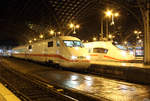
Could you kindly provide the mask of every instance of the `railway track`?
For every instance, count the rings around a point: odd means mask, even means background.
[[[74,89],[70,90],[66,88],[62,88],[58,86],[49,84],[46,82],[38,78],[31,75],[24,74],[13,69],[8,66],[8,67],[0,63],[0,82],[1,82],[15,94],[16,94],[17,97],[21,99],[21,101],[108,101],[108,99],[103,98],[99,98],[90,94],[85,93],[83,92],[79,92],[75,90]]]
[[[62,98],[67,96],[67,100],[65,99],[64,101],[68,101],[73,100],[78,101],[112,101],[110,100],[115,99],[117,98],[112,98],[112,99],[105,95],[109,94],[109,92],[107,92],[107,90],[109,91],[109,87],[115,87],[110,89],[114,89],[114,93],[113,91],[111,92],[115,95],[114,96],[119,94],[120,95],[123,93],[122,90],[122,85],[125,85],[126,88],[130,88],[128,89],[124,89],[127,91],[125,92],[129,92],[134,95],[127,96],[125,95],[120,96],[121,99],[122,96],[122,101],[126,99],[133,99],[135,95],[136,96],[139,95],[139,97],[135,99],[140,99],[139,101],[145,97],[147,97],[149,90],[144,90],[145,86],[147,88],[146,86],[136,85],[131,83],[127,84],[122,82],[115,81],[113,82],[108,79],[108,83],[104,84],[106,83],[100,82],[104,80],[102,79],[94,79],[92,80],[96,81],[98,80],[97,84],[96,82],[94,83],[93,81],[93,86],[91,87],[96,87],[92,90],[95,91],[96,91],[96,93],[91,93],[85,90],[79,90],[75,88],[63,85],[63,84],[60,83],[67,81],[64,79],[65,80],[60,80],[69,76],[64,77],[63,75],[66,73],[64,71],[62,75],[60,71],[61,70],[54,70],[54,68],[40,66],[28,63],[20,60],[14,61],[16,60],[9,60],[10,62],[5,61],[7,62],[0,61],[0,77],[4,77],[7,75],[11,74],[11,72],[14,72],[17,76],[22,77],[28,80],[37,85],[38,85],[39,88],[45,89],[46,92],[52,89],[54,94],[53,95],[52,97],[55,97],[62,101],[63,101]],[[19,92],[18,95],[18,96],[22,96],[19,98],[27,98],[29,97],[24,94],[26,93],[21,94],[20,91],[14,90],[15,92]],[[101,88],[100,89],[97,87],[103,87],[107,86],[107,84],[111,84],[106,87],[106,91],[101,91]],[[84,72],[80,71],[79,73],[83,74],[87,74],[88,73],[93,75],[94,74],[88,71]],[[35,101],[57,101],[55,100],[32,100]],[[58,77],[61,76],[63,77],[61,79],[57,79],[55,74],[58,74]],[[8,80],[11,78],[15,78],[10,75]],[[39,95],[41,96],[43,94],[35,94],[36,96]],[[97,92],[101,95],[96,96]],[[56,96],[54,95],[58,93],[60,93]],[[31,101],[29,100],[22,100],[25,101]],[[5,66],[1,68],[1,65]],[[32,89],[29,93],[31,92],[31,94],[32,94]],[[31,95],[31,97],[35,96],[33,95]],[[24,72],[24,71],[28,71],[29,72]],[[54,77],[53,78],[53,74],[54,72]],[[80,78],[81,78],[82,81],[82,75]],[[98,74],[96,75],[100,75],[102,74]],[[78,82],[80,79],[76,81]],[[17,81],[19,80],[15,80],[13,81]],[[120,92],[120,94],[118,93],[117,92]],[[100,85],[98,84],[99,82],[100,84]],[[132,90],[130,90],[131,87]],[[44,97],[43,95],[42,99]],[[33,68],[28,68],[31,67]],[[72,75],[71,73],[70,76]],[[142,89],[140,88],[143,87]],[[142,91],[143,93],[140,92]],[[15,64],[16,62],[16,66]],[[17,64],[18,62],[18,66]],[[52,76],[51,74],[52,72]],[[60,72],[60,76],[59,74]],[[115,92],[116,89],[116,93]]]
[[[33,80],[29,79],[22,75],[6,68],[2,66],[0,66],[0,81],[6,86],[23,101],[78,101],[78,100],[62,93],[60,92],[63,90],[59,89],[56,89],[51,86],[47,86],[47,87],[39,83],[38,84]]]

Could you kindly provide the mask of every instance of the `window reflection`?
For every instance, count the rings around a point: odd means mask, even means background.
[[[107,53],[108,51],[108,49],[100,48],[93,48],[93,53]]]
[[[83,43],[82,45],[81,41],[71,40],[65,40],[63,41],[66,46],[69,47],[83,47]]]

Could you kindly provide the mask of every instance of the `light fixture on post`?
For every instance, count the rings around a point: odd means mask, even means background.
[[[140,38],[140,34],[143,32],[135,30],[134,29],[134,34],[136,34],[138,36],[135,38],[139,39]]]
[[[112,20],[110,24],[110,25],[114,25],[114,17],[118,17],[119,15],[119,13],[117,12],[113,12],[112,10],[108,10],[105,12],[105,16],[110,18],[111,16],[111,20]],[[108,39],[109,38],[109,34],[108,27],[109,27],[108,24],[108,20],[106,18],[106,38]]]
[[[114,17],[118,17],[119,15],[119,13],[117,12],[112,12],[112,10],[107,10],[105,13],[106,17],[111,17],[112,19],[111,25],[114,25]]]
[[[80,25],[71,23],[70,25],[69,23],[69,27],[73,29],[73,34],[76,34],[76,29],[79,29],[80,27]]]

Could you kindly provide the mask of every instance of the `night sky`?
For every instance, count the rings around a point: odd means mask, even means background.
[[[24,44],[28,42],[28,40],[32,39],[37,36],[41,33],[46,33],[46,29],[50,28],[54,28],[58,30],[63,30],[67,33],[70,29],[67,28],[67,23],[73,21],[79,24],[80,24],[81,28],[77,31],[77,35],[74,36],[76,36],[83,40],[92,40],[92,37],[97,36],[100,32],[100,18],[104,15],[104,11],[108,8],[114,8],[114,10],[119,12],[120,16],[117,18],[115,18],[115,25],[113,26],[109,26],[110,28],[109,27],[110,32],[115,32],[116,36],[117,34],[121,41],[122,40],[127,36],[132,33],[133,33],[133,30],[138,29],[142,30],[142,24],[140,24],[137,20],[137,17],[141,21],[141,16],[138,8],[133,7],[129,5],[129,9],[125,4],[125,7],[120,4],[114,0],[116,2],[113,4],[109,2],[103,2],[108,0],[4,0],[4,1],[0,3],[0,10],[1,14],[0,19],[0,46],[4,45],[9,46],[14,46]],[[31,24],[29,23],[36,25],[34,29],[30,29],[28,25]],[[134,5],[136,4],[132,4],[134,0],[127,0],[130,5]],[[132,35],[131,36],[129,40],[135,40],[134,37],[136,36]],[[138,17],[133,16],[132,12],[133,13]],[[105,27],[105,20],[104,22],[104,27]],[[104,28],[104,32],[105,32],[105,28]],[[117,41],[117,36],[116,39]]]

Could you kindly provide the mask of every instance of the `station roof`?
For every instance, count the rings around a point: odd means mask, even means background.
[[[122,5],[127,8],[134,8],[132,12],[133,12],[138,9],[136,9],[132,6],[135,5],[135,0],[104,0],[6,0],[0,3],[1,12],[0,23],[0,31],[1,35],[0,40],[1,45],[10,45],[24,44],[29,40],[34,37],[36,37],[41,33],[46,33],[48,29],[53,29],[57,30],[62,31],[65,33],[69,33],[70,29],[66,28],[70,22],[76,23],[81,25],[81,29],[79,30],[78,31],[77,37],[81,38],[82,39],[88,39],[87,35],[88,36],[92,37],[96,33],[100,33],[100,24],[99,20],[103,14],[102,15],[102,11],[106,9],[107,7],[114,8],[119,11],[122,15],[132,19],[132,21],[136,21],[133,16],[128,10],[124,11],[126,14],[122,13],[124,8],[121,8]],[[118,23],[120,24],[121,20],[123,24],[117,28],[121,30],[122,26],[128,26],[127,20],[124,16]],[[141,25],[138,23],[134,25],[131,26],[134,28],[134,26]]]

